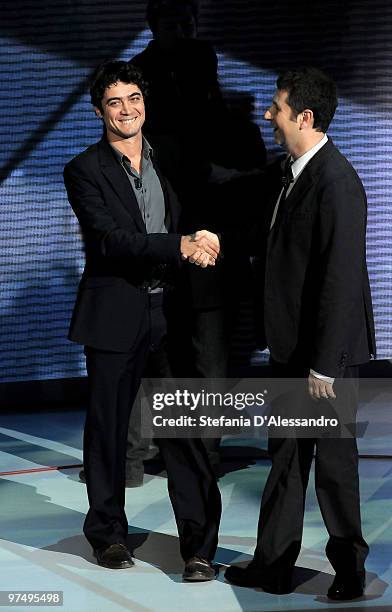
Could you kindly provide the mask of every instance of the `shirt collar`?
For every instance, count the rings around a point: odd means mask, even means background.
[[[291,167],[292,172],[294,180],[295,181],[315,154],[326,144],[328,140],[328,136],[325,134],[323,138],[313,147],[300,157],[294,161]]]
[[[143,135],[142,140],[142,153],[143,157],[147,160],[152,158],[153,154],[153,150],[151,146],[145,137]],[[120,151],[113,145],[109,143],[116,157],[121,164],[123,164],[122,163],[124,159],[128,159],[126,155],[125,155]]]
[[[143,135],[143,147],[142,149],[143,155],[145,158],[146,159],[151,159],[153,155],[153,150],[151,146],[145,137]]]

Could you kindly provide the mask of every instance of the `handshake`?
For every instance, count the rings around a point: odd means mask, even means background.
[[[188,259],[188,261],[204,268],[209,265],[213,267],[220,252],[220,243],[217,235],[206,230],[200,230],[195,233],[181,237],[181,243],[180,247],[181,251],[181,255],[184,260]]]

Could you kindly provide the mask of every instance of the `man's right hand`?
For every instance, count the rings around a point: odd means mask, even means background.
[[[218,236],[206,230],[202,230],[190,235],[181,237],[181,254],[184,259],[188,259],[190,263],[194,263],[203,267],[207,267],[209,265],[215,265],[215,261],[219,254],[220,250],[220,245]]]

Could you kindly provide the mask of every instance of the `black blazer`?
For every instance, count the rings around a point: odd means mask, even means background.
[[[283,363],[298,359],[307,366],[320,373],[334,377],[341,376],[345,366],[366,363],[375,352],[375,338],[371,297],[366,262],[366,249],[365,240],[367,209],[366,195],[360,179],[351,165],[329,139],[306,166],[285,201],[280,203],[279,211],[273,229],[269,231],[270,222],[280,186],[270,191],[274,194],[266,224],[247,235],[247,242],[253,252],[262,252],[264,260],[264,284],[263,299],[265,340],[275,361]]]
[[[91,146],[68,163],[64,170],[64,180],[70,203],[80,223],[85,247],[86,263],[80,284],[69,331],[69,340],[103,350],[126,351],[131,348],[137,336],[148,299],[146,292],[141,288],[144,282],[152,278],[154,266],[171,264],[178,268],[180,264],[180,235],[175,233],[148,235],[135,197],[127,176],[117,160],[107,140],[104,136],[100,142]],[[177,226],[180,212],[176,196],[154,161],[154,166],[161,182],[165,200],[166,212],[170,221],[170,232],[174,232]]]

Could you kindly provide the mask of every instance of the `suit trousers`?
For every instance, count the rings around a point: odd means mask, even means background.
[[[365,571],[364,564],[368,551],[368,547],[362,535],[361,527],[358,471],[358,451],[355,437],[337,438],[277,438],[269,437],[268,448],[272,464],[262,497],[254,562],[260,569],[267,580],[278,580],[293,569],[301,548],[306,492],[313,456],[315,451],[315,488],[322,516],[329,535],[326,551],[327,556],[336,573],[340,576],[349,577],[357,574],[364,576]],[[293,377],[293,373],[286,368],[274,366],[272,370],[275,376]],[[345,378],[353,378],[357,376],[357,368],[348,367],[345,371]]]
[[[186,330],[176,328],[171,335],[171,351],[175,376],[179,378],[226,378],[228,374],[228,362],[230,338],[230,329],[228,318],[227,309],[220,306],[215,308],[203,309],[194,309],[190,299],[177,300],[174,323],[180,316]],[[218,464],[220,460],[219,450],[220,444],[220,438],[203,437],[203,442],[212,464]]]
[[[166,322],[162,306],[162,294],[153,294],[148,296],[149,303],[136,342],[128,353],[108,352],[85,346],[86,361],[89,383],[89,402],[86,418],[84,436],[84,462],[88,497],[90,506],[84,525],[84,534],[94,549],[106,547],[116,542],[125,543],[128,531],[128,525],[125,513],[125,456],[130,412],[144,372],[152,342],[152,332],[158,345],[164,343],[166,332]],[[168,488],[179,533],[181,555],[186,560],[195,555],[212,560],[216,550],[221,509],[220,493],[204,447],[200,439],[160,439],[158,443],[168,476]]]
[[[149,432],[146,423],[143,433],[143,437],[141,437],[141,404],[138,402],[134,404],[130,417],[128,431],[126,453],[126,479],[134,480],[143,479],[144,469],[143,461],[148,455],[152,441],[152,423]],[[165,337],[162,338],[162,332],[166,330],[166,320],[162,309],[159,316],[153,317],[147,361],[143,376],[147,378],[173,378],[167,353],[167,349]]]

